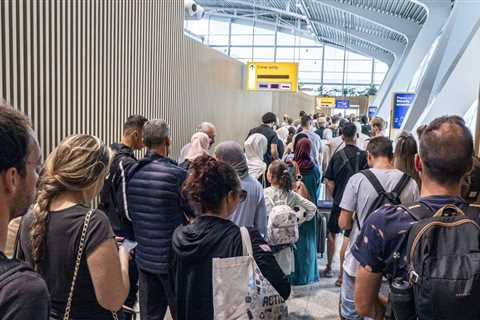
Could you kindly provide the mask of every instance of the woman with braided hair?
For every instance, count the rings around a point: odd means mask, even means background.
[[[52,302],[51,318],[55,319],[94,320],[110,320],[115,316],[111,313],[119,310],[127,296],[129,288],[128,266],[129,260],[129,252],[123,245],[118,250],[109,221],[105,214],[99,210],[91,210],[88,206],[102,188],[111,160],[111,151],[98,138],[90,135],[73,135],[62,141],[48,157],[41,176],[36,204],[21,223],[20,232],[19,255],[43,276],[48,285]]]

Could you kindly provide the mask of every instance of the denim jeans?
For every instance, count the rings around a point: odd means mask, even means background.
[[[362,318],[357,314],[355,306],[355,277],[350,277],[345,271],[343,274],[343,280],[341,290],[341,301],[340,310],[342,318],[348,320],[361,320]]]

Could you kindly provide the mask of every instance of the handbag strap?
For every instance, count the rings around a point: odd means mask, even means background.
[[[242,240],[243,254],[245,256],[249,256],[253,258],[253,250],[249,233],[248,229],[245,227],[240,227],[241,236]]]
[[[63,320],[69,320],[70,316],[72,302],[74,291],[75,286],[79,270],[83,253],[85,248],[86,240],[86,236],[91,217],[93,213],[94,209],[91,209],[86,213],[84,221],[80,241],[76,259],[75,264],[74,272],[71,284],[68,298]],[[112,312],[113,320],[119,320],[115,312]]]

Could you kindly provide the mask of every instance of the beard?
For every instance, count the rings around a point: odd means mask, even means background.
[[[25,215],[29,210],[31,206],[35,199],[35,188],[33,191],[29,191],[26,183],[26,179],[23,180],[22,186],[16,195],[14,201],[12,210],[10,212],[10,221],[18,217]]]

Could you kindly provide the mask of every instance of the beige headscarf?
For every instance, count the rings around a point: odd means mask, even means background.
[[[210,139],[207,134],[206,134],[202,132],[197,132],[192,136],[191,140],[191,144],[186,157],[187,160],[192,161],[196,158],[204,154],[207,154],[208,152],[209,147],[210,143]]]

